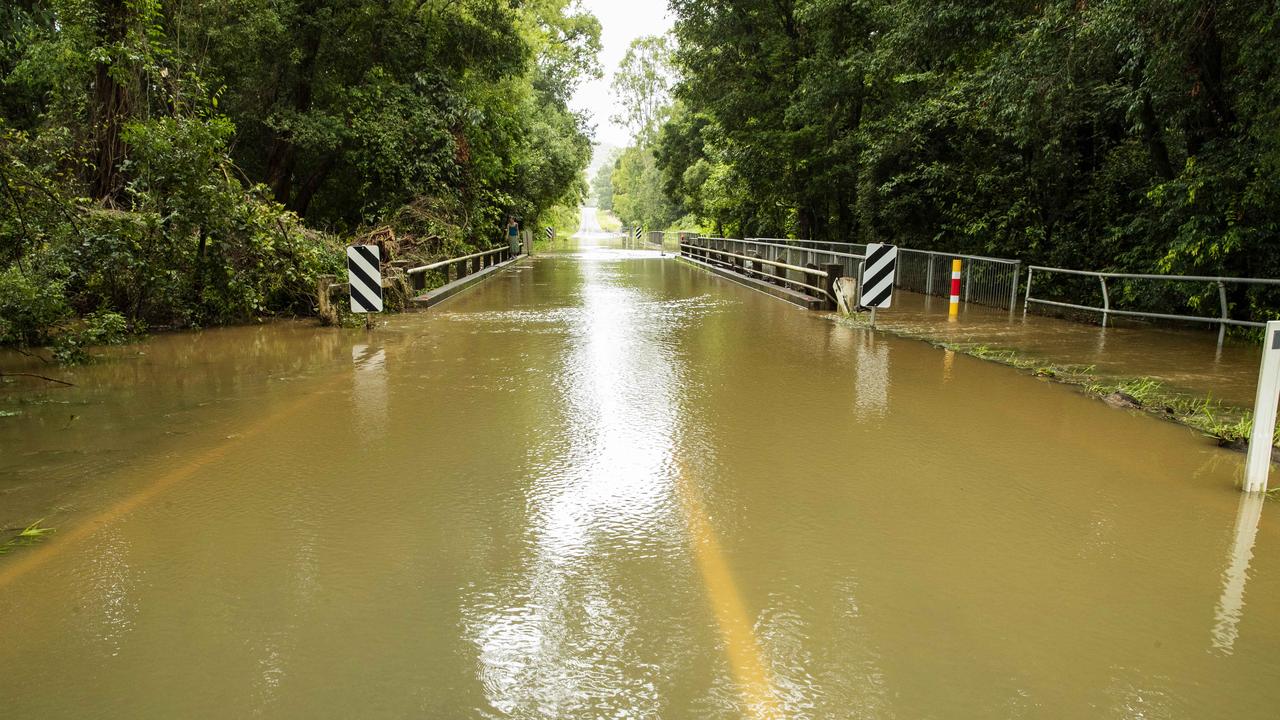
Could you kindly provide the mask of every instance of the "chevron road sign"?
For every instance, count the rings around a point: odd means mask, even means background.
[[[859,305],[866,308],[890,308],[896,273],[897,246],[885,244],[872,243],[867,245],[865,266],[863,273]]]
[[[376,245],[357,245],[347,247],[348,272],[350,295],[350,305],[352,313],[373,313],[382,312],[383,306],[380,266],[380,248]]]

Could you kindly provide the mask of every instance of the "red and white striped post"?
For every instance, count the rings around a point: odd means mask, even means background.
[[[954,319],[958,317],[961,287],[962,267],[962,261],[959,259],[953,259],[952,264],[952,270],[950,296],[949,311],[949,317]]]

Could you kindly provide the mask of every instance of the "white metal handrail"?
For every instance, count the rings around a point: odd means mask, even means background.
[[[1224,340],[1226,326],[1265,327],[1265,322],[1231,319],[1225,288],[1226,283],[1280,286],[1280,279],[1187,275],[1165,275],[1091,271],[1029,265],[1024,300],[1024,315],[1031,304],[1045,305],[1101,313],[1103,317],[1102,323],[1105,328],[1111,315],[1219,324],[1219,344]],[[1112,307],[1107,279],[1129,279],[1159,281],[1215,283],[1217,287],[1220,313],[1217,317],[1116,309]],[[1032,297],[1033,282],[1036,271],[1098,278],[1103,302],[1102,307]]]

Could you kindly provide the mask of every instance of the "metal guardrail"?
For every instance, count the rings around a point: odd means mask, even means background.
[[[1112,316],[1120,316],[1219,324],[1219,344],[1222,344],[1227,326],[1266,327],[1263,321],[1231,318],[1226,289],[1229,284],[1259,285],[1280,287],[1280,279],[1114,273],[1029,266],[1026,279],[1023,311],[1033,304],[1102,313],[1104,327]],[[943,297],[949,295],[952,259],[962,259],[962,300],[1013,311],[1016,305],[1021,277],[1022,261],[1014,259],[921,250],[899,247],[896,288]],[[680,240],[681,253],[688,247],[696,251],[721,253],[735,263],[722,263],[746,274],[766,275],[755,270],[744,269],[739,261],[750,261],[781,269],[784,276],[789,268],[815,268],[828,264],[841,264],[844,276],[861,279],[861,263],[865,259],[866,245],[856,243],[772,238],[716,238],[699,236]],[[1217,287],[1218,315],[1212,316],[1113,307],[1114,288],[1108,281],[1150,281],[1172,283],[1208,283]],[[1032,296],[1036,272],[1097,279],[1102,305],[1090,305],[1071,300],[1081,296],[1081,287],[1073,287],[1057,299]],[[1197,298],[1194,293],[1179,292],[1173,295],[1185,303],[1186,297]],[[788,279],[788,284],[814,290],[812,285]]]
[[[1034,304],[1100,313],[1104,328],[1112,315],[1215,324],[1219,325],[1219,345],[1225,338],[1225,331],[1228,326],[1265,327],[1265,322],[1231,318],[1227,296],[1226,285],[1234,284],[1280,286],[1280,279],[1239,278],[1231,277],[1141,274],[1088,271],[1029,265],[1024,300],[1024,313]],[[1108,286],[1108,280],[1131,280],[1174,283],[1210,284],[1216,286],[1219,313],[1215,316],[1194,315],[1114,308],[1112,304],[1114,285]],[[1097,278],[1102,305],[1098,306],[1032,296],[1034,280],[1037,272],[1051,276],[1057,275]]]
[[[487,267],[506,261],[519,254],[518,247],[514,254],[510,245],[503,245],[497,247],[463,256],[443,260],[409,269],[405,272],[410,278],[414,290],[424,290],[426,285],[426,273],[435,270],[443,270],[445,284],[450,283],[450,268],[455,268],[456,280],[480,271]]]
[[[708,241],[711,246],[746,254],[754,252],[763,258],[776,260],[790,265],[816,268],[826,264],[837,264],[841,266],[845,277],[857,277],[860,264],[865,258],[865,253],[850,252],[857,247],[844,244],[838,244],[843,249],[824,249],[793,244],[788,241],[772,239],[749,238],[743,239],[719,238],[700,238],[696,241]]]
[[[827,270],[768,257],[755,250],[736,251],[727,247],[715,247],[716,244],[729,245],[750,245],[761,246],[766,244],[743,240],[698,237],[679,243],[680,255],[730,269],[739,274],[776,284],[783,284],[796,288],[817,299],[822,299],[833,305],[835,300],[828,286],[835,278],[842,275],[842,269]],[[817,278],[820,285],[804,281],[810,278]],[[842,263],[827,262],[829,268]],[[773,272],[766,272],[765,267],[773,268]],[[795,278],[798,273],[803,279]]]
[[[1011,310],[1015,307],[1018,288],[1021,278],[1021,260],[913,249],[900,247],[895,286],[905,290],[944,297],[949,295],[952,259],[963,260],[961,279],[963,301]],[[827,241],[763,238],[753,238],[754,240],[805,248],[831,247],[841,249],[845,252],[865,256],[866,244]],[[856,268],[846,268],[846,275],[856,276]]]

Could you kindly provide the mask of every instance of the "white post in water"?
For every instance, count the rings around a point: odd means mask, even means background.
[[[1254,416],[1245,469],[1244,492],[1266,492],[1271,463],[1273,440],[1277,417],[1277,406],[1280,402],[1280,321],[1268,321],[1264,336],[1263,352],[1254,407]]]

